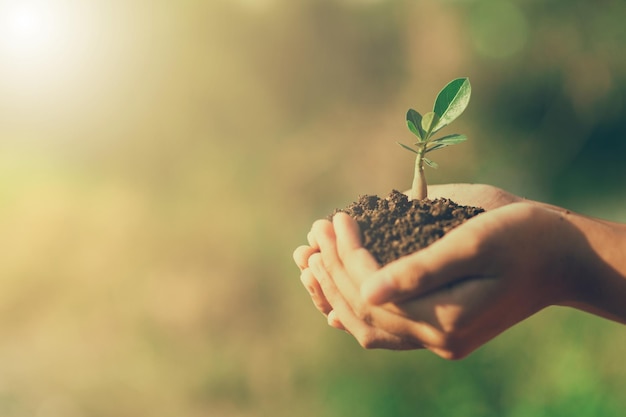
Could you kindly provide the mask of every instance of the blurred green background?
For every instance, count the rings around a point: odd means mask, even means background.
[[[618,1],[540,0],[401,1],[397,0],[274,0],[148,1],[0,0],[0,415],[9,417],[238,416],[623,416],[626,336],[623,326],[570,310],[550,308],[507,332],[461,362],[447,362],[427,352],[363,351],[351,337],[329,328],[311,304],[291,260],[291,251],[303,241],[312,221],[364,194],[381,194],[410,187],[413,159],[394,142],[411,140],[403,118],[408,107],[428,111],[439,89],[453,77],[470,76],[474,91],[471,104],[454,128],[471,139],[436,156],[441,168],[427,171],[431,182],[486,182],[516,193],[615,221],[626,221],[626,139],[626,3]]]

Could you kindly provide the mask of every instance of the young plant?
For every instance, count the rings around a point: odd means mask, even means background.
[[[411,192],[409,196],[410,199],[427,199],[427,184],[424,172],[424,164],[434,168],[439,167],[436,163],[424,155],[438,149],[465,141],[467,137],[461,134],[453,134],[441,137],[437,139],[432,139],[433,135],[456,119],[465,109],[469,103],[471,92],[471,86],[468,78],[458,78],[447,84],[439,93],[436,99],[433,110],[423,115],[413,109],[409,109],[406,116],[408,128],[418,139],[414,144],[415,148],[397,142],[400,146],[416,154],[415,171]]]

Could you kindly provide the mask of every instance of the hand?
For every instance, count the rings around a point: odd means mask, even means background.
[[[492,187],[475,185],[454,185],[432,188],[431,195],[443,194],[462,204],[480,205],[491,210],[467,222],[427,248],[390,264],[381,269],[360,243],[357,224],[346,215],[336,215],[333,224],[327,221],[316,221],[310,234],[310,246],[298,248],[294,255],[309,283],[315,289],[312,294],[315,303],[328,318],[331,325],[348,331],[366,348],[380,347],[394,349],[426,347],[442,357],[453,359],[463,357],[509,327],[551,304],[571,305],[615,319],[621,315],[619,299],[613,301],[612,311],[600,308],[584,296],[593,284],[579,271],[593,267],[600,271],[607,259],[600,259],[587,242],[590,235],[595,242],[624,237],[589,219],[569,216],[565,210],[524,200]],[[616,287],[623,293],[623,279]],[[581,231],[594,232],[585,236]]]
[[[449,198],[460,204],[481,207],[488,209],[494,208],[522,200],[521,198],[493,186],[478,184],[450,184],[429,186],[429,198]],[[335,320],[335,316],[332,312],[332,308],[328,302],[315,276],[309,266],[309,259],[312,255],[317,254],[314,258],[314,265],[319,261],[319,246],[313,233],[311,231],[307,236],[309,244],[298,247],[294,252],[293,257],[301,272],[301,281],[311,296],[316,308],[326,316],[330,314],[329,323],[335,327],[341,327],[339,323]]]
[[[521,198],[493,186],[478,184],[449,184],[441,185],[429,186],[429,194],[431,199],[440,198],[448,198],[453,200],[459,204],[482,207],[488,210],[494,208],[514,202],[523,200]],[[301,271],[301,281],[310,294],[315,305],[325,316],[332,312],[332,308],[326,299],[318,281],[309,266],[309,258],[320,251],[314,235],[311,231],[307,236],[309,244],[298,247],[294,252],[293,256],[295,262]],[[334,320],[334,315],[331,315],[330,322]],[[319,260],[319,256],[313,258]]]

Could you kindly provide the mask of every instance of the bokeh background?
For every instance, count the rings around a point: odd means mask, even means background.
[[[518,194],[611,220],[626,221],[626,24],[626,3],[618,1],[544,0],[295,0],[129,0],[0,0],[0,415],[8,417],[239,416],[423,416],[596,417],[624,415],[626,378],[626,332],[622,326],[571,310],[551,308],[518,325],[462,361],[447,362],[427,352],[364,351],[349,336],[329,328],[311,304],[291,260],[291,251],[303,241],[312,221],[364,194],[380,194],[410,186],[413,161],[395,142],[411,140],[403,118],[409,106],[427,112],[440,88],[453,77],[470,76],[474,90],[471,105],[453,128],[470,136],[469,142],[439,152],[440,169],[427,171],[431,182],[486,182]]]

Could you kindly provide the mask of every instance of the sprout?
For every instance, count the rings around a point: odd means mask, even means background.
[[[425,156],[429,152],[451,145],[465,141],[467,137],[461,134],[453,134],[441,137],[437,139],[431,139],[433,135],[446,126],[462,114],[469,102],[471,93],[471,86],[468,78],[458,78],[447,84],[439,93],[436,99],[433,110],[423,115],[412,109],[407,111],[406,119],[409,130],[417,137],[418,141],[414,143],[415,148],[399,143],[402,147],[416,154],[414,179],[410,195],[410,199],[425,199],[427,195],[427,185],[424,173],[424,163],[433,168],[439,167],[435,162]]]

